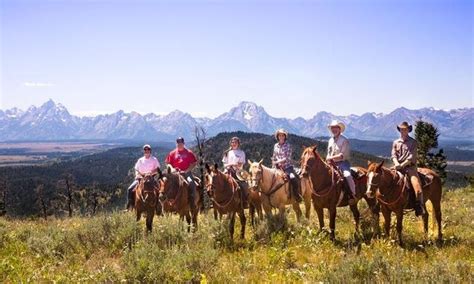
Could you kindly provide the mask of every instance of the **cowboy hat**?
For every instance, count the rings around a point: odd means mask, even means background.
[[[275,133],[275,137],[278,141],[278,135],[280,134],[284,134],[287,139],[288,137],[288,132],[282,128],[280,129],[278,129]]]
[[[341,130],[341,132],[344,132],[345,128],[346,128],[344,123],[336,120],[332,120],[330,124],[327,125],[329,126],[327,126],[330,131],[332,127],[339,127]]]
[[[400,131],[400,130],[406,128],[404,129],[408,129],[409,132],[411,132],[413,128],[412,125],[411,125],[407,122],[405,121],[403,122],[399,125],[397,125],[397,130]]]

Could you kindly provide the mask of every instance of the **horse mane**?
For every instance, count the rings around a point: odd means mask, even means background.
[[[330,167],[328,163],[323,159],[317,150],[317,146],[315,144],[314,146],[310,146],[305,148],[302,154],[302,156],[308,155],[306,154],[314,155],[315,158],[320,160],[326,167]]]

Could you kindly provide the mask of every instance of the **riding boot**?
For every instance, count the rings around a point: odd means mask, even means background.
[[[426,213],[425,205],[423,199],[423,193],[419,193],[421,194],[418,194],[417,199],[415,203],[415,215],[418,216],[425,215]]]
[[[293,195],[295,199],[298,203],[302,201],[302,197],[300,192],[301,192],[299,184],[297,178],[290,178],[291,188]]]
[[[131,190],[128,190],[127,200],[127,204],[126,209],[129,210],[134,207],[135,201],[135,192],[132,188]]]

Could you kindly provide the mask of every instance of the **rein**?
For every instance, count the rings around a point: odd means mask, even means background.
[[[236,181],[232,179],[231,180],[232,186],[231,191],[232,189],[232,195],[230,199],[224,204],[222,204],[215,200],[216,199],[212,197],[210,198],[214,203],[216,206],[223,210],[224,210],[229,206],[234,199],[235,197],[235,195],[238,189],[238,185]],[[209,186],[213,187],[213,185],[211,183]]]
[[[399,180],[397,183],[398,186],[402,185],[398,198],[397,197],[395,201],[391,202],[384,201],[381,197],[382,196],[383,196],[380,192],[380,187],[378,187],[377,193],[376,197],[379,202],[386,206],[392,206],[398,203],[404,195],[406,187],[407,181],[407,179],[403,177],[404,178],[400,178],[399,174],[396,171],[395,174],[398,178],[399,176]],[[391,188],[393,188],[394,179],[392,179]]]

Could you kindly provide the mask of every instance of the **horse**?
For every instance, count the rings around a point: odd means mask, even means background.
[[[257,224],[258,220],[262,220],[263,218],[262,206],[261,193],[257,188],[253,187],[252,188],[248,187],[248,198],[249,214],[251,219],[250,222],[253,227]],[[246,182],[247,186],[249,183],[249,173],[246,171],[241,171],[237,173],[236,172],[236,176],[239,181]],[[257,219],[255,219],[255,215],[257,215]]]
[[[280,218],[284,219],[286,206],[291,204],[296,214],[297,220],[299,222],[301,218],[302,214],[299,204],[295,199],[293,195],[290,195],[290,183],[286,181],[281,170],[273,169],[267,167],[262,164],[263,160],[259,162],[254,162],[248,160],[250,167],[249,171],[250,175],[250,187],[260,189],[263,208],[267,216],[272,216],[271,212],[272,208],[278,208]],[[310,208],[310,198],[303,192],[303,198],[305,199],[306,211],[306,216],[309,216]],[[305,190],[303,186],[301,190]]]
[[[200,201],[199,186],[196,187],[196,191],[194,195],[194,201],[195,205],[193,211],[191,208],[188,197],[190,188],[188,181],[178,172],[168,165],[166,172],[161,176],[160,183],[159,198],[163,212],[168,213],[175,213],[179,215],[181,220],[186,219],[188,226],[188,232],[191,228],[191,223],[195,229],[197,229],[198,223],[197,216],[198,216]]]
[[[139,221],[143,212],[147,213],[146,214],[146,226],[148,231],[151,232],[153,220],[158,204],[159,186],[155,178],[156,173],[152,175],[147,175],[140,179],[139,183],[135,191],[135,202],[134,206],[136,210],[136,220]]]
[[[206,172],[204,185],[210,198],[213,203],[214,210],[221,216],[227,214],[230,221],[229,226],[230,237],[233,241],[235,219],[236,213],[239,217],[241,226],[240,238],[244,239],[245,235],[246,219],[242,199],[242,192],[237,182],[230,176],[220,171],[217,164],[211,167],[207,163],[205,166]]]
[[[402,173],[383,167],[384,162],[378,163],[368,161],[367,196],[375,199],[379,202],[384,220],[385,237],[389,237],[390,229],[391,215],[392,211],[396,214],[397,222],[396,226],[399,244],[403,246],[402,233],[402,229],[404,209],[413,209],[415,196],[414,192],[410,192],[409,187],[409,181]],[[418,168],[417,170],[422,182],[424,202],[430,200],[437,223],[438,231],[438,240],[442,240],[441,209],[441,198],[442,192],[441,179],[433,170],[425,168]],[[428,231],[428,221],[429,215],[427,211],[422,217],[424,226],[425,239],[427,237]],[[427,182],[425,179],[426,176],[431,177],[433,180]],[[410,193],[412,196],[410,199]]]
[[[318,216],[319,224],[321,231],[324,227],[324,208],[328,209],[329,213],[329,222],[330,236],[331,240],[335,240],[335,224],[337,207],[344,207],[349,205],[348,195],[344,194],[345,180],[341,173],[333,166],[328,164],[322,159],[317,150],[317,146],[305,147],[301,156],[302,174],[303,180],[306,178],[311,187],[313,205]],[[379,215],[374,212],[376,212],[376,202],[372,199],[365,197],[365,170],[361,168],[356,168],[359,175],[355,178],[356,188],[356,192],[357,202],[361,197],[366,200],[375,217]],[[357,203],[349,206],[355,221],[355,231],[359,232],[360,214]]]

